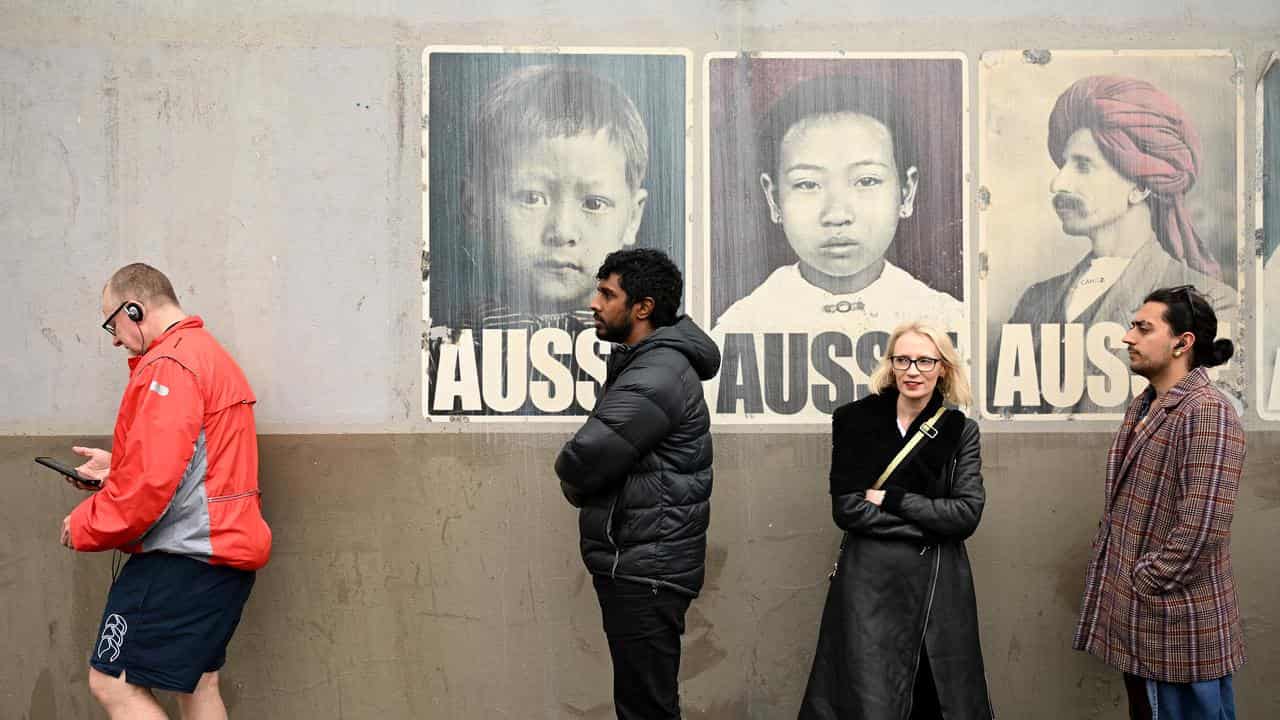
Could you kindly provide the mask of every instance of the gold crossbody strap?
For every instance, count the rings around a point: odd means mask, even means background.
[[[891,461],[879,477],[871,489],[878,490],[882,487],[899,465],[913,450],[921,441],[925,437],[932,439],[938,435],[934,427],[946,410],[945,406],[940,406],[935,414],[923,423],[918,430]]]

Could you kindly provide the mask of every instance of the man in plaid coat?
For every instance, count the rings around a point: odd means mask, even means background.
[[[1182,287],[1152,291],[1136,314],[1125,337],[1132,370],[1150,380],[1150,386],[1131,403],[1108,456],[1103,513],[1086,576],[1083,604],[1073,644],[1123,672],[1132,719],[1158,717],[1162,720],[1235,718],[1231,676],[1246,660],[1229,550],[1229,531],[1245,453],[1245,439],[1237,414],[1224,395],[1211,385],[1206,369],[1227,361],[1234,351],[1230,340],[1216,339],[1217,319],[1213,309],[1193,287]]]

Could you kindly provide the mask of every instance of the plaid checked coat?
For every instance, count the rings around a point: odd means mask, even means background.
[[[1244,433],[1233,408],[1222,394],[1212,387],[1204,368],[1196,368],[1153,406],[1154,389],[1150,388],[1131,403],[1107,458],[1104,513],[1093,546],[1093,557],[1087,569],[1083,604],[1073,644],[1124,672],[1164,682],[1187,683],[1220,678],[1234,672],[1246,659],[1229,549],[1229,530],[1245,454]]]

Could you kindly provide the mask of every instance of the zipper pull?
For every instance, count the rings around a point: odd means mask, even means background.
[[[924,556],[925,554],[932,546],[928,545],[924,545],[926,546],[922,546],[919,556]]]

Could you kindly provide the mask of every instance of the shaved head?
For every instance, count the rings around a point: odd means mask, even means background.
[[[179,305],[176,294],[170,281],[162,272],[144,263],[134,263],[121,268],[114,273],[108,282],[105,289],[117,300],[130,299],[144,304],[161,305],[168,304]]]

